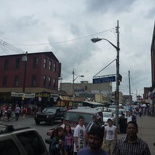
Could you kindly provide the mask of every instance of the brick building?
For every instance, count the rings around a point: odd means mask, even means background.
[[[45,92],[50,93],[54,93],[58,91],[58,80],[60,76],[61,68],[61,64],[56,57],[52,52],[41,52],[39,53],[31,53],[12,55],[8,55],[0,56],[0,101],[6,100],[6,98],[10,96],[12,92],[17,93],[23,93],[28,94]]]

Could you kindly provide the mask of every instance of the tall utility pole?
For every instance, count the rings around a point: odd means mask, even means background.
[[[129,83],[129,105],[131,106],[132,99],[131,98],[131,91],[130,78],[130,71],[128,71]]]
[[[72,95],[74,99],[74,68],[72,72],[73,76],[73,80],[72,91]]]
[[[72,107],[73,109],[75,96],[74,87],[74,81],[79,77],[84,77],[84,75],[79,75],[75,77],[74,68],[72,72],[73,76],[73,81],[72,94],[73,98]]]
[[[119,73],[119,53],[120,49],[119,44],[119,21],[117,20],[116,32],[117,34],[117,46],[112,43],[112,42],[107,39],[103,38],[93,38],[90,40],[94,43],[99,42],[97,41],[105,40],[111,44],[116,50],[117,51],[116,62],[116,92],[115,96],[116,112],[116,127],[118,127],[119,115],[119,88],[120,82],[122,79],[122,77]]]
[[[116,85],[116,96],[115,100],[116,104],[116,127],[118,127],[118,122],[119,116],[118,118],[119,114],[119,89],[120,81],[119,66],[119,53],[120,49],[119,44],[119,20],[117,20],[117,25],[116,29],[117,37],[117,46],[116,51],[117,49],[116,65],[116,74],[117,78]]]

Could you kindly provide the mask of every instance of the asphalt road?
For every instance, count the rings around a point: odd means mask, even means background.
[[[151,155],[155,155],[155,123],[155,118],[147,116],[143,116],[140,118],[141,117],[137,117],[137,121],[139,128],[138,136],[147,142],[149,146],[151,153]],[[42,137],[45,142],[45,138],[49,138],[49,136],[47,136],[47,130],[48,132],[50,128],[58,127],[59,123],[56,123],[52,126],[48,124],[44,123],[39,124],[41,125],[36,125],[33,117],[29,117],[29,116],[25,118],[20,118],[18,121],[12,120],[8,122],[9,121],[2,122],[4,121],[0,121],[0,123],[11,124],[18,127],[28,126],[32,128],[35,128]],[[118,134],[118,138],[119,138],[125,135],[126,134]],[[48,150],[48,144],[46,144],[47,148]]]
[[[23,127],[27,126],[33,128],[35,128],[42,137],[45,142],[45,138],[49,138],[49,136],[47,136],[47,131],[52,128],[57,127],[59,124],[59,122],[54,124],[52,127],[51,125],[44,123],[39,124],[41,125],[36,125],[33,117],[28,116],[25,118],[20,117],[18,121],[12,120],[8,122],[9,121],[0,121],[0,123],[10,124],[14,126],[15,127],[21,127],[25,126]],[[46,144],[47,148],[48,150],[48,144]]]

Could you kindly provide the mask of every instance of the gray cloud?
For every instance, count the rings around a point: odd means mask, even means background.
[[[138,91],[141,95],[143,87],[151,86],[150,59],[150,49],[154,23],[154,7],[153,9],[154,0],[145,1],[145,0],[100,0],[95,1],[93,0],[85,0],[72,1],[68,0],[60,1],[48,0],[44,1],[40,0],[23,0],[21,1],[16,0],[12,1],[6,1],[0,4],[0,20],[1,18],[0,29],[1,39],[2,39],[25,51],[31,52],[46,51],[52,51],[62,64],[62,74],[63,82],[72,81],[72,71],[74,67],[76,75],[85,74],[84,80],[92,81],[92,77],[109,63],[116,58],[116,50],[110,45],[107,42],[103,41],[93,44],[90,40],[91,38],[96,37],[106,38],[115,44],[116,44],[116,37],[115,28],[117,19],[120,19],[120,74],[122,74],[123,78],[120,89],[124,94],[128,94],[128,70],[131,71],[132,80],[131,87],[132,91]],[[102,75],[111,74],[116,72],[115,62],[106,69],[99,74]],[[90,35],[102,31],[104,32],[94,35]],[[4,51],[0,50],[0,54],[4,54]],[[113,90],[115,90],[115,83],[113,83]]]
[[[135,0],[116,0],[118,1],[114,0],[100,0],[96,1],[92,0],[88,0],[86,1],[87,9],[88,11],[94,13],[99,13],[101,14],[109,12],[114,13],[119,13],[127,11],[127,12],[131,10],[132,6],[133,5]]]
[[[146,15],[145,16],[146,18],[150,18],[154,19],[155,15],[154,17],[155,13],[155,7],[152,8],[148,10]]]

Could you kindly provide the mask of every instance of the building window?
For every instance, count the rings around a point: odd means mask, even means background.
[[[3,86],[7,86],[7,76],[4,76],[3,79]]]
[[[54,61],[53,67],[53,71],[56,72],[56,63]]]
[[[45,88],[46,84],[46,75],[44,75],[43,78],[43,85]]]
[[[49,70],[52,70],[52,61],[49,61]]]
[[[53,79],[53,87],[55,90],[56,86],[56,79]]]
[[[38,57],[34,57],[33,60],[33,67],[37,67],[38,65]]]
[[[20,66],[20,59],[16,59],[16,66],[14,67],[19,68]]]
[[[47,60],[48,59],[44,58],[44,68],[48,67],[47,66]]]
[[[17,86],[15,87],[19,86],[19,77],[17,76],[15,76],[14,81],[14,86]]]
[[[33,87],[37,86],[37,76],[36,75],[32,75],[32,85]]]
[[[48,77],[48,86],[50,89],[51,85],[51,77]]]
[[[8,69],[9,64],[9,60],[7,59],[5,59],[4,64],[4,69]]]

